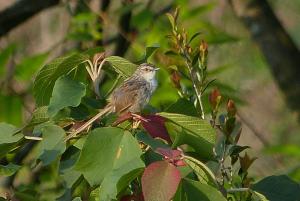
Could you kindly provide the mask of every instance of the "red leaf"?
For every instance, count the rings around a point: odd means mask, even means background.
[[[182,156],[183,152],[180,150],[173,150],[170,148],[158,148],[154,151],[164,156],[165,161],[167,161],[172,164],[176,166],[184,166],[186,165],[184,161],[182,160]]]
[[[186,166],[186,163],[182,160],[176,160],[175,163],[176,168],[178,166]]]
[[[119,116],[118,117],[116,121],[114,122],[113,122],[112,126],[116,126],[122,123],[127,120],[132,119],[132,117],[131,113],[127,113],[123,114]]]
[[[177,150],[173,150],[170,148],[157,148],[155,151],[160,154],[166,157],[166,158],[173,159],[177,159],[181,156],[182,152],[183,151]]]
[[[181,179],[180,175],[180,171],[173,165],[165,161],[158,161],[151,164],[147,167],[146,168],[142,176],[142,189],[145,201],[170,201],[176,192]]]
[[[148,120],[147,122],[143,121],[141,122],[143,127],[153,138],[158,137],[163,139],[169,142],[171,142],[169,135],[165,126],[165,118],[158,115],[145,115],[144,118]]]

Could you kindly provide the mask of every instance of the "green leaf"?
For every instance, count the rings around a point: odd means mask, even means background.
[[[40,153],[38,157],[43,163],[45,166],[56,160],[65,150],[66,149],[66,145],[64,141],[65,136],[65,132],[61,127],[54,125],[46,125],[46,126],[42,128],[42,138],[43,138],[40,145]]]
[[[174,29],[175,25],[175,20],[173,16],[169,13],[166,13],[166,14],[173,29]]]
[[[142,173],[144,164],[139,160],[140,161],[131,161],[133,162],[126,164],[129,166],[123,166],[120,170],[116,169],[109,173],[104,179],[101,185],[100,192],[99,192],[100,197],[100,201],[112,200],[116,199],[117,194],[121,192],[123,190],[128,186],[130,182],[136,178]]]
[[[17,172],[21,167],[21,166],[10,163],[8,165],[4,166],[5,165],[0,165],[0,176],[10,176]]]
[[[151,46],[146,47],[145,54],[144,52],[143,58],[137,63],[142,63],[147,62],[148,58],[161,46],[158,44],[154,44]]]
[[[68,148],[63,155],[59,165],[59,170],[60,174],[64,181],[64,187],[67,189],[71,189],[77,180],[80,178],[81,174],[80,172],[74,170],[73,167],[77,160],[78,160],[80,152],[80,150],[72,146]]]
[[[156,150],[158,148],[170,148],[167,144],[163,143],[164,142],[158,139],[155,139],[153,138],[145,132],[138,132],[135,137],[136,137],[137,140],[143,142],[145,144],[150,146],[152,150]]]
[[[16,70],[15,75],[18,80],[26,81],[32,78],[32,76],[45,62],[48,56],[48,53],[41,53],[43,54],[39,54],[32,56],[23,58],[20,63],[16,65]]]
[[[198,178],[201,183],[205,183],[211,185],[217,186],[216,179],[213,173],[205,164],[198,160],[194,158],[187,156],[185,158],[185,162],[194,170]]]
[[[166,112],[171,113],[175,113],[182,114],[190,116],[198,116],[196,109],[193,104],[189,101],[183,98],[179,98],[176,102],[169,106],[166,110]]]
[[[47,106],[44,106],[36,108],[32,115],[32,117],[30,121],[27,126],[28,127],[33,126],[49,121],[50,118],[47,111],[48,111],[48,107]]]
[[[193,201],[197,200],[206,201],[225,201],[228,200],[224,197],[222,195],[217,189],[209,185],[200,183],[199,181],[196,181],[188,179],[183,179],[181,184],[173,200],[174,201]]]
[[[252,185],[251,189],[260,193],[264,195],[268,200],[273,201],[298,201],[300,197],[300,185],[285,175],[281,175],[279,176],[270,176],[263,179],[256,183],[256,184]]]
[[[188,44],[190,44],[196,37],[200,36],[201,32],[196,32],[196,33],[192,35],[192,36],[189,40]]]
[[[74,168],[76,170],[82,173],[89,183],[93,186],[98,185],[103,181],[103,186],[100,187],[106,189],[106,193],[102,192],[104,196],[114,196],[117,191],[111,192],[111,185],[115,186],[121,176],[122,176],[126,173],[127,174],[136,169],[143,167],[143,164],[140,158],[141,153],[142,153],[136,141],[130,133],[121,129],[117,128],[105,127],[97,128],[90,132],[85,142],[81,153],[79,159]],[[113,182],[109,184],[109,178],[113,180]],[[116,177],[113,179],[111,178]]]
[[[269,201],[265,196],[255,191],[253,191],[252,197],[254,200],[252,201]]]
[[[70,55],[65,57],[61,57],[56,59],[50,63],[44,66],[38,73],[35,79],[33,86],[33,93],[36,100],[37,105],[39,106],[48,105],[49,103],[53,88],[56,80],[63,75],[64,75],[77,68],[79,64],[80,64],[88,59],[89,59],[88,55],[76,53]]]
[[[2,122],[0,122],[0,144],[8,144],[18,142],[24,136],[20,133],[18,133],[19,129],[12,125]]]
[[[208,122],[199,118],[180,114],[170,113],[166,113],[165,112],[157,114],[164,117],[170,121],[165,123],[168,130],[171,135],[173,134],[173,138],[175,138],[173,141],[173,148],[183,144],[187,144],[194,148],[199,155],[204,158],[208,159],[213,157],[213,149],[216,139],[216,135],[215,131]]]
[[[106,175],[101,185],[100,192],[100,201],[103,201],[116,199],[117,194],[126,188],[130,182],[138,176],[142,172],[144,165],[140,158],[142,152],[137,142],[129,132],[125,130],[122,141],[120,143],[118,152],[120,152],[119,159],[116,160],[112,168],[111,172]]]
[[[120,74],[122,77],[127,78],[131,76],[135,71],[137,67],[137,65],[132,63],[129,61],[121,57],[117,56],[111,56],[104,59],[108,62],[109,62],[116,72]]]
[[[81,101],[81,98],[85,95],[86,91],[86,88],[84,84],[71,79],[67,76],[63,76],[59,78],[58,78],[54,86],[52,95],[48,109],[48,114],[53,117],[57,114],[57,112],[66,107],[70,106],[75,107],[79,105]]]

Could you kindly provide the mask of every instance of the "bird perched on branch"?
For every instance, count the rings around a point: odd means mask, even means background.
[[[157,86],[156,73],[159,68],[157,68],[152,64],[146,63],[142,63],[144,64],[139,65],[133,75],[127,79],[118,87],[113,91],[109,99],[109,104],[96,115],[72,133],[66,137],[66,141],[71,138],[76,137],[76,135],[84,130],[96,120],[104,115],[111,113],[116,113],[119,115],[130,113],[134,117],[141,117],[136,113],[139,113],[146,105],[149,101],[152,94],[155,90]]]

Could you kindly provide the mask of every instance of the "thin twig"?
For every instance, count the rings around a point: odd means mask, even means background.
[[[28,136],[24,136],[24,138],[30,140],[40,141],[44,138],[41,137],[29,136]]]
[[[230,188],[232,189],[227,189],[227,193],[244,192],[247,192],[251,190],[250,188]]]
[[[202,119],[205,119],[204,112],[204,110],[201,98],[202,95],[200,91],[199,91],[195,81],[193,77],[192,68],[188,63],[188,59],[186,56],[186,62],[185,62],[189,70],[190,75],[193,85],[193,87],[195,91],[197,99],[199,103],[200,109],[200,114]]]

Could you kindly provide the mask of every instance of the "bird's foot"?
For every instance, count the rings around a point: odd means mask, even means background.
[[[116,126],[127,120],[128,120],[132,119],[133,121],[133,127],[136,128],[138,127],[141,122],[142,121],[147,122],[150,120],[148,119],[147,119],[138,114],[128,112],[128,113],[123,114],[118,117],[116,121],[111,125]]]
[[[149,122],[150,120],[145,118],[142,116],[138,114],[132,113],[131,112],[132,119],[135,121],[140,121]]]

